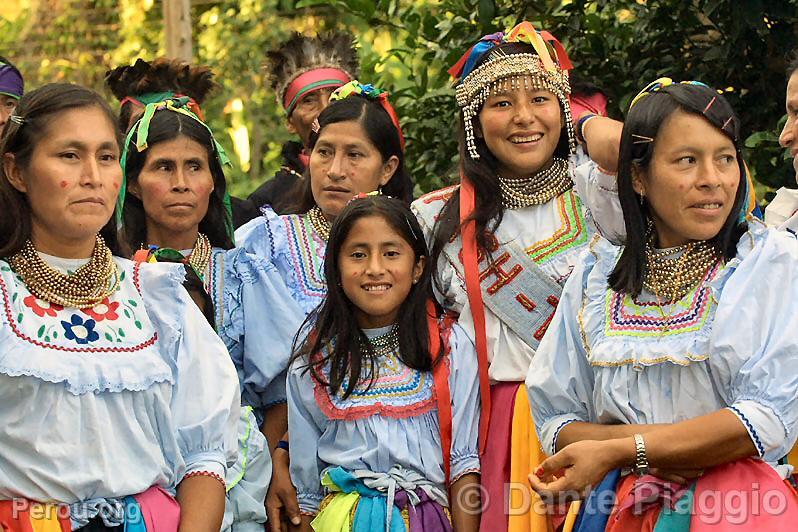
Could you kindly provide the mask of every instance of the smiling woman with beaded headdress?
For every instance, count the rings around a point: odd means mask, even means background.
[[[290,349],[291,339],[303,315],[291,303],[290,297],[275,269],[264,260],[233,247],[232,221],[223,168],[228,161],[224,151],[199,115],[199,104],[214,86],[209,69],[172,61],[156,60],[151,66],[139,59],[133,67],[120,67],[109,73],[119,94],[135,93],[135,102],[124,102],[122,112],[132,105],[133,121],[127,133],[122,158],[125,180],[119,197],[117,214],[123,222],[121,234],[139,262],[179,262],[185,265],[187,289],[226,344],[240,376],[243,406],[239,423],[239,458],[228,474],[224,530],[262,527],[266,520],[264,501],[271,473],[270,453],[286,429],[285,398],[280,386],[272,387],[273,382],[287,364],[287,355],[281,360],[277,355]],[[261,356],[245,358],[241,342],[233,340],[245,326],[244,315],[249,316],[261,332],[250,340],[247,347]]]
[[[460,321],[475,341],[480,359],[480,381],[483,401],[480,440],[482,454],[482,482],[494,502],[483,509],[482,530],[506,530],[508,526],[546,530],[547,516],[518,508],[524,502],[513,500],[513,516],[502,503],[506,481],[522,482],[542,457],[536,454],[537,445],[510,444],[535,438],[523,383],[528,365],[557,305],[562,287],[595,227],[579,195],[587,187],[614,189],[614,176],[603,173],[576,145],[569,100],[569,59],[561,44],[547,32],[539,32],[525,21],[509,31],[485,36],[449,71],[457,78],[456,97],[461,113],[460,159],[461,185],[428,194],[412,204],[430,243],[432,263],[437,265],[436,282],[442,305],[460,314]],[[617,202],[617,197],[611,191],[594,197],[609,196]]]
[[[48,519],[61,518],[61,530],[112,531],[145,526],[150,531],[155,516],[160,530],[219,531],[224,505],[224,476],[236,453],[236,427],[240,398],[235,369],[224,346],[183,288],[184,269],[180,265],[162,264],[144,267],[114,255],[117,247],[113,210],[122,179],[116,118],[101,97],[88,89],[68,84],[50,84],[22,96],[0,143],[0,294],[0,463],[0,520],[8,530],[57,529],[57,523],[30,523],[42,517],[26,501],[60,505]]]
[[[787,479],[792,468],[778,464],[798,438],[798,375],[789,369],[797,353],[794,332],[798,327],[798,241],[787,232],[770,229],[747,213],[746,177],[739,121],[722,95],[703,84],[662,78],[648,85],[633,101],[621,134],[618,187],[628,237],[622,248],[596,235],[575,268],[562,294],[560,306],[530,366],[526,382],[536,426],[546,450],[552,454],[530,478],[533,488],[546,497],[583,496],[588,488],[601,485],[583,505],[582,528],[592,530],[731,530],[742,525],[749,530],[785,530],[794,528],[798,513],[798,499]],[[614,508],[598,501],[617,501]]]

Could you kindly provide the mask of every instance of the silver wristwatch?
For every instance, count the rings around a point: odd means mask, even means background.
[[[642,476],[648,474],[649,470],[649,464],[646,453],[645,441],[644,440],[643,435],[638,433],[634,435],[635,447],[635,461],[633,471],[638,476]]]

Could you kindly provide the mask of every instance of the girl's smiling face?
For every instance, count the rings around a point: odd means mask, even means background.
[[[377,328],[387,326],[396,322],[399,309],[422,274],[425,258],[416,256],[410,244],[381,215],[363,216],[355,221],[341,247],[338,260],[341,287],[354,306],[358,323],[361,328]]]

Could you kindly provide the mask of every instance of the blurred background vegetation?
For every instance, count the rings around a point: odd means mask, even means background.
[[[268,86],[262,66],[265,53],[295,31],[311,34],[330,29],[350,31],[358,43],[362,65],[360,79],[390,89],[408,141],[408,164],[417,183],[417,193],[440,187],[452,179],[456,162],[456,110],[447,70],[478,37],[527,19],[548,30],[565,43],[580,78],[600,86],[610,98],[609,115],[622,119],[630,99],[642,86],[660,76],[701,80],[723,91],[742,119],[747,149],[746,157],[758,183],[758,196],[764,200],[779,186],[796,186],[793,170],[776,141],[784,112],[786,57],[795,46],[798,33],[798,0],[673,0],[601,1],[555,0],[192,0],[194,62],[211,66],[221,87],[204,106],[205,116],[236,164],[228,174],[235,194],[243,195],[274,174],[280,164],[280,145],[289,138],[284,126],[284,116]],[[164,54],[163,15],[161,0],[4,0],[0,12],[0,52],[21,67],[29,90],[49,81],[70,81],[90,86],[111,97],[102,84],[106,69],[133,62],[137,57],[152,59]]]

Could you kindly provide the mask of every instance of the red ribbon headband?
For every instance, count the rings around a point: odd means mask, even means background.
[[[283,105],[289,115],[293,111],[301,96],[309,92],[325,88],[337,88],[351,81],[350,75],[342,70],[334,68],[319,68],[308,71],[302,74],[292,81],[285,92],[283,100]]]

